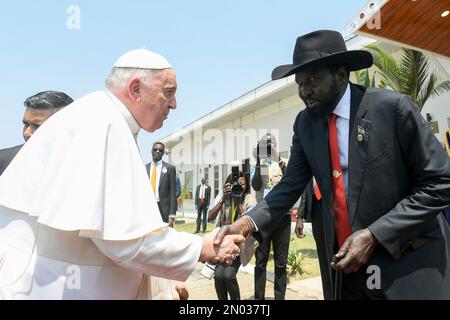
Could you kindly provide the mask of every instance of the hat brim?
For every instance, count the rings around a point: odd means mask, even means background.
[[[275,68],[272,72],[272,80],[277,80],[289,76],[298,72],[302,69],[316,66],[339,65],[343,65],[348,67],[349,71],[354,71],[363,69],[371,67],[373,63],[373,57],[371,53],[367,51],[363,50],[353,50],[333,54],[323,57],[305,62],[305,63],[297,65],[292,64],[286,65],[282,65]]]

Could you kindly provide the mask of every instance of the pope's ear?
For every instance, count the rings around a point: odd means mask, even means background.
[[[141,100],[141,92],[142,82],[140,78],[138,77],[132,77],[128,83],[127,88],[128,93],[131,99],[135,102],[140,102]]]

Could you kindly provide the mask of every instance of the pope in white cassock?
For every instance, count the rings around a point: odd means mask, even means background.
[[[124,299],[145,298],[168,299],[172,298],[168,281],[162,278],[184,281],[194,271],[197,261],[217,261],[224,264],[230,264],[235,253],[240,252],[235,243],[245,240],[240,236],[229,236],[219,249],[213,246],[214,233],[203,237],[175,231],[162,221],[135,139],[140,129],[152,132],[161,127],[170,110],[176,108],[176,77],[171,65],[161,56],[147,50],[141,49],[128,52],[117,60],[107,81],[107,90],[94,92],[77,100],[45,122],[24,146],[0,178],[0,299]]]

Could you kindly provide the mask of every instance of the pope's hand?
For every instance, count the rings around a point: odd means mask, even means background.
[[[186,300],[189,298],[189,294],[186,287],[185,283],[183,282],[176,281],[172,280],[171,283],[173,298],[175,300]]]
[[[239,254],[240,250],[236,244],[246,241],[244,237],[240,235],[225,235],[222,240],[218,245],[213,245],[213,241],[220,228],[217,228],[210,233],[206,234],[203,238],[203,245],[201,254],[199,260],[203,262],[210,261],[215,264],[219,264],[227,266],[231,265],[237,254]]]
[[[234,235],[241,235],[244,239],[248,237],[254,230],[254,226],[252,221],[248,216],[243,216],[235,222],[233,224],[222,227],[218,232],[214,240],[214,246],[219,246],[225,240],[227,236]]]

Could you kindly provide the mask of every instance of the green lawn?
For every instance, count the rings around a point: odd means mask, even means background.
[[[305,273],[297,276],[290,280],[299,280],[313,277],[320,276],[320,272],[315,242],[313,236],[310,234],[306,235],[303,239],[299,239],[292,233],[290,243],[290,252],[299,252],[307,255],[304,261],[304,265]],[[174,227],[177,231],[181,231],[191,233],[195,232],[196,224],[188,221],[188,223],[182,224],[175,224]],[[273,255],[271,251],[267,268],[268,271],[273,272],[274,267]],[[215,224],[211,223],[207,225],[207,232],[214,230]],[[254,265],[255,263],[255,258],[253,257],[250,263]],[[202,236],[203,232],[198,235]]]

